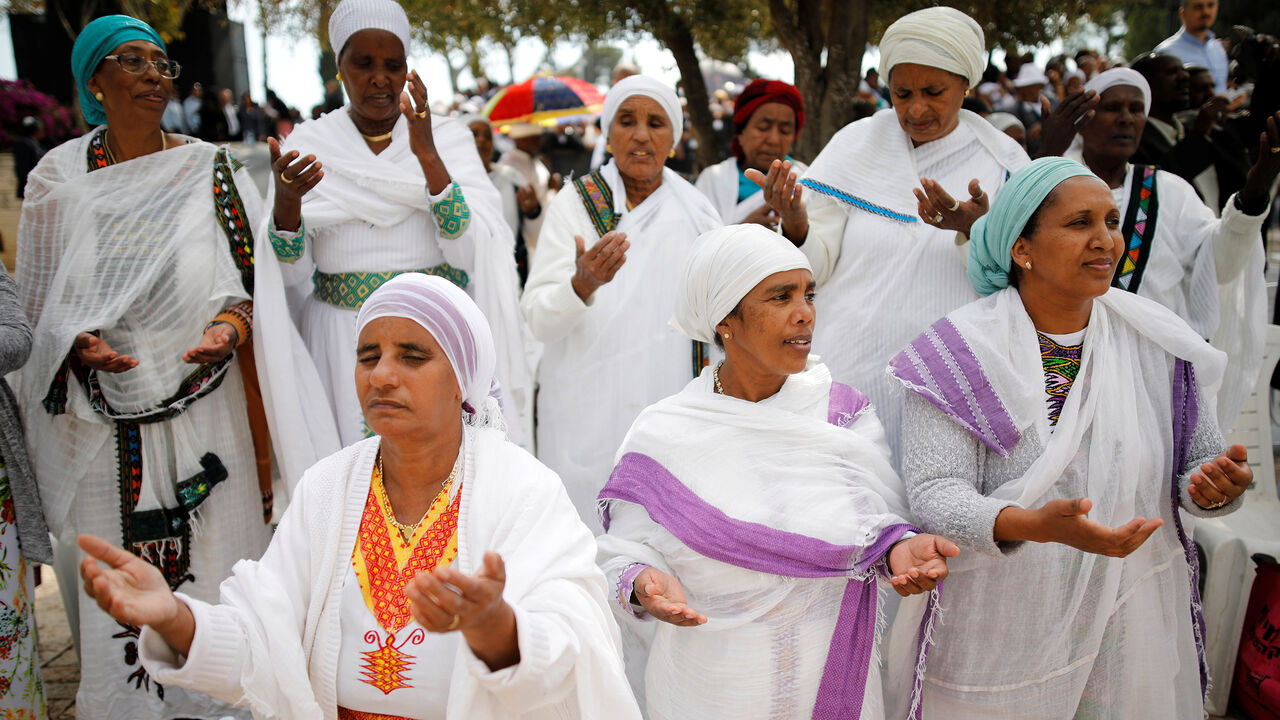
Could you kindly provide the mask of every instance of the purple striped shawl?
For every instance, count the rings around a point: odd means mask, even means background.
[[[1207,696],[1209,678],[1206,654],[1205,623],[1199,588],[1199,557],[1194,541],[1187,535],[1178,509],[1181,505],[1180,489],[1182,469],[1186,467],[1192,439],[1198,422],[1199,400],[1193,364],[1177,358],[1174,368],[1173,391],[1173,422],[1174,462],[1171,480],[1171,505],[1176,531],[1183,546],[1185,559],[1189,568],[1191,616],[1198,657],[1202,697]]]
[[[993,388],[980,362],[958,329],[945,317],[936,322],[890,361],[889,373],[933,404],[1001,457],[1008,457],[1020,438],[1020,433],[1005,405]]]
[[[702,499],[652,457],[632,451],[621,458],[599,496],[604,528],[609,529],[608,501],[632,502],[645,508],[650,517],[688,547],[709,558],[751,570],[794,578],[849,577],[812,716],[826,720],[857,720],[860,715],[875,638],[877,617],[877,596],[874,567],[906,532],[920,532],[909,524],[897,524],[884,528],[870,546],[836,545],[816,538],[732,518]],[[828,417],[831,423],[847,427],[869,404],[864,395],[850,387],[833,382]],[[936,611],[936,595],[932,598],[920,627],[925,628]],[[918,706],[912,720],[918,720],[923,709]]]

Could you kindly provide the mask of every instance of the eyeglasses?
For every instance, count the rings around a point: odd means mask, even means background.
[[[122,53],[118,54],[105,56],[103,60],[114,60],[126,71],[132,74],[141,74],[145,72],[148,64],[152,65],[163,78],[174,79],[180,75],[181,65],[174,61],[164,58],[149,60],[134,53]]]

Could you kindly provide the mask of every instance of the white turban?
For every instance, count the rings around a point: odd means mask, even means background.
[[[772,274],[797,269],[813,269],[806,255],[784,237],[757,224],[729,225],[704,233],[695,242],[685,267],[675,302],[674,314],[668,324],[692,339],[703,342],[712,342],[718,325],[756,285]]]
[[[1084,86],[1086,90],[1094,90],[1100,97],[1105,90],[1118,86],[1130,86],[1139,89],[1142,93],[1144,105],[1144,115],[1149,114],[1151,103],[1151,92],[1148,81],[1138,72],[1130,68],[1113,68],[1096,75]]]
[[[400,5],[392,0],[342,0],[334,10],[330,18],[328,27],[330,44],[336,56],[340,55],[350,37],[361,30],[372,29],[385,30],[400,38],[406,57],[410,49],[410,25],[406,13]]]
[[[675,92],[670,86],[650,77],[642,75],[632,75],[613,85],[606,95],[601,118],[604,141],[608,143],[608,134],[614,117],[622,103],[629,97],[640,95],[653,99],[663,108],[673,128],[673,142],[679,142],[683,132],[683,115],[679,99]]]
[[[358,336],[371,320],[389,317],[409,319],[427,330],[438,342],[451,365],[463,396],[467,422],[472,425],[505,428],[499,397],[500,393],[495,375],[497,357],[489,323],[473,300],[462,290],[445,278],[417,273],[404,273],[380,285],[366,300],[358,313],[356,331]]]
[[[482,123],[492,128],[492,122],[486,117],[480,114],[474,113],[466,113],[459,116],[457,119],[460,123],[469,128],[473,124],[478,123]]]
[[[886,79],[890,79],[893,67],[898,64],[910,63],[939,68],[966,77],[971,89],[980,81],[985,65],[985,38],[981,25],[964,13],[951,7],[932,7],[907,14],[896,21],[885,31],[879,46],[881,55],[880,68]]]
[[[1017,117],[1009,113],[997,112],[987,116],[986,120],[998,130],[1003,131],[1015,126],[1025,128],[1024,123]]]

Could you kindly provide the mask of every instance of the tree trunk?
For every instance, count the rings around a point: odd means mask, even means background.
[[[707,89],[698,58],[692,33],[684,19],[669,10],[665,2],[646,4],[646,14],[652,12],[650,26],[656,29],[656,35],[672,54],[680,71],[691,125],[698,142],[698,158],[695,170],[700,170],[718,162],[715,132]],[[678,144],[681,138],[674,138]]]

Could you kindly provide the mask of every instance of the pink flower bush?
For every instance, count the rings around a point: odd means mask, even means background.
[[[20,79],[16,81],[0,80],[0,149],[9,149],[21,134],[22,119],[27,116],[35,116],[41,121],[45,130],[45,146],[52,146],[79,135],[81,131],[70,108],[60,105],[55,98],[36,89],[29,81]]]

